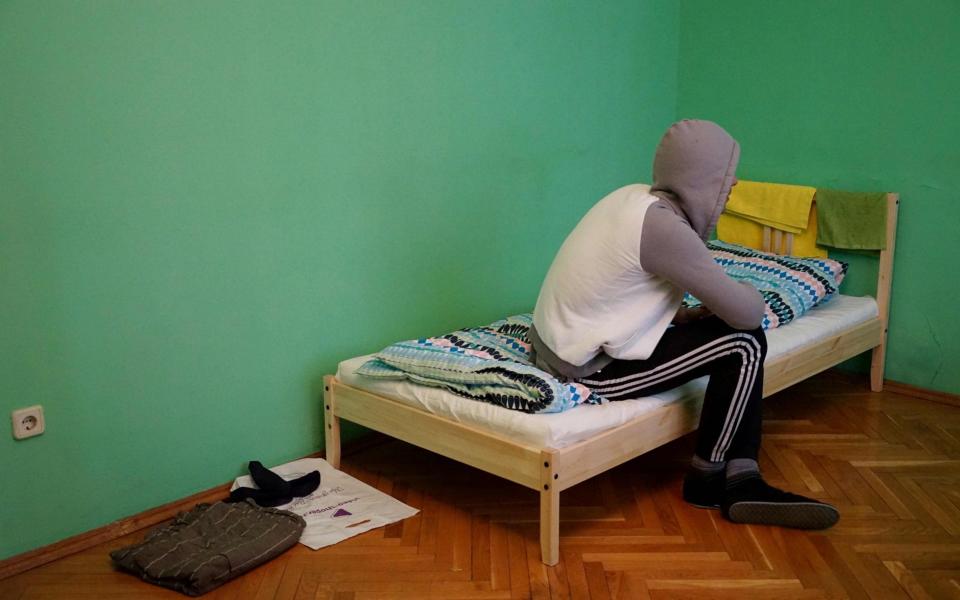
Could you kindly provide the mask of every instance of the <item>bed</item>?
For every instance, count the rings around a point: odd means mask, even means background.
[[[582,406],[556,414],[527,414],[458,397],[452,393],[407,382],[380,382],[355,374],[369,356],[342,361],[336,374],[324,377],[325,444],[327,461],[338,468],[340,459],[340,419],[348,420],[520,484],[540,492],[540,540],[542,561],[549,566],[559,562],[559,492],[697,429],[705,378],[649,398]],[[872,349],[870,384],[872,391],[882,390],[899,195],[886,194],[886,250],[880,251],[876,297],[838,296],[785,326],[768,331],[768,347],[762,396],[766,397],[856,355]],[[761,251],[789,254],[793,243],[792,234],[765,227]]]

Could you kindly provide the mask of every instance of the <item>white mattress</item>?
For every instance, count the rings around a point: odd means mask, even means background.
[[[356,374],[356,370],[374,356],[366,355],[341,362],[336,376],[344,383],[389,397],[403,403],[461,423],[498,432],[502,436],[542,448],[560,448],[622,424],[640,415],[670,403],[694,397],[702,398],[706,385],[706,377],[691,382],[662,394],[641,399],[611,402],[601,405],[583,405],[561,413],[543,414],[527,414],[486,403],[467,399],[439,389],[403,381],[373,379]],[[872,297],[856,297],[840,295],[788,325],[767,332],[768,346],[768,361],[878,316],[877,302]]]

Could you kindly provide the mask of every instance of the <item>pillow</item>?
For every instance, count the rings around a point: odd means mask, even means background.
[[[805,258],[782,256],[712,239],[707,245],[716,262],[722,266],[730,277],[739,281],[746,281],[758,289],[765,301],[766,309],[762,325],[763,329],[772,329],[790,322],[817,305],[827,301],[836,293],[847,272],[848,263],[827,258]],[[684,299],[684,306],[697,306],[702,303],[688,293]]]

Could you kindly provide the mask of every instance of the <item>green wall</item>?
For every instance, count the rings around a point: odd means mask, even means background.
[[[743,146],[738,175],[744,179],[789,182],[844,189],[898,191],[901,198],[886,376],[892,380],[960,394],[960,322],[954,313],[959,287],[957,275],[957,244],[960,231],[960,109],[960,44],[960,4],[953,0],[911,2],[866,0],[796,2],[757,0],[718,3],[708,0],[686,0],[681,4],[678,116],[714,119],[727,127]],[[847,293],[873,293],[877,263],[854,258]]]
[[[212,1],[86,2],[0,1],[0,411],[41,403],[46,409],[47,433],[21,443],[0,435],[0,559],[228,481],[252,458],[275,464],[321,449],[320,378],[344,358],[375,350],[392,341],[490,320],[531,308],[550,260],[566,233],[594,200],[623,183],[648,179],[653,147],[676,113],[678,12],[671,0],[590,3],[513,1],[297,2]]]
[[[0,0],[0,415],[38,402],[46,407],[47,434],[21,443],[0,435],[0,559],[228,481],[252,458],[276,464],[322,448],[321,379],[340,359],[378,349],[389,342],[530,310],[543,275],[559,243],[587,207],[616,185],[648,179],[653,147],[674,117],[714,118],[741,140],[741,178],[896,192],[902,197],[887,377],[935,389],[960,393],[960,329],[946,299],[960,292],[951,263],[960,216],[957,188],[960,79],[960,7],[954,2],[735,2],[649,0],[594,3],[525,1],[283,2],[41,2]],[[871,293],[875,262],[848,254],[854,263],[847,293]]]

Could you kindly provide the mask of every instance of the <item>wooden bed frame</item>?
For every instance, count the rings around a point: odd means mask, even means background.
[[[558,449],[539,447],[517,442],[492,431],[462,424],[406,405],[392,399],[344,384],[333,375],[324,377],[326,460],[336,468],[340,461],[340,419],[345,419],[510,480],[540,492],[540,543],[543,563],[554,566],[559,560],[559,496],[561,491],[693,431],[697,427],[701,400],[693,399],[668,405],[580,442]],[[881,251],[877,289],[878,317],[766,363],[763,393],[765,397],[872,348],[871,389],[880,392],[882,387],[899,196],[887,193],[886,249]],[[792,234],[765,228],[763,250],[787,255],[792,247]]]

